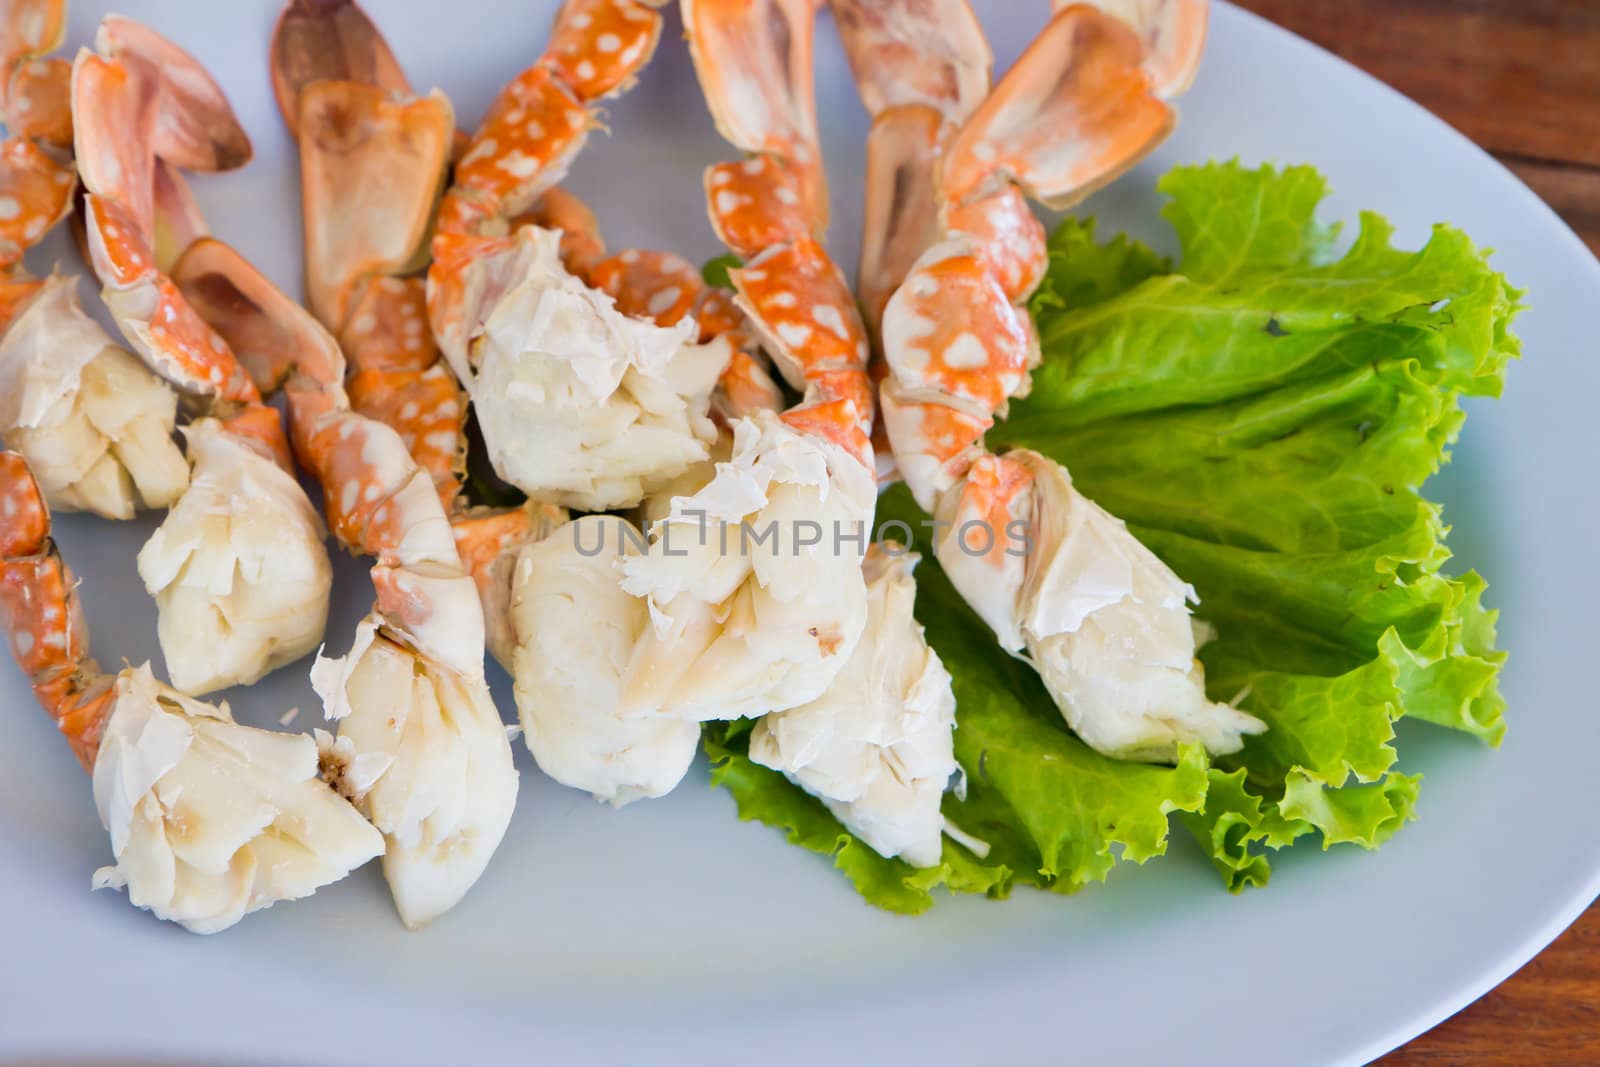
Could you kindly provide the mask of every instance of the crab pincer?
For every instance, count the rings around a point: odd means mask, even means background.
[[[350,0],[329,3],[294,0],[282,11],[273,36],[270,59],[279,110],[299,146],[307,287],[311,309],[339,342],[353,367],[348,386],[352,408],[392,426],[431,478],[447,510],[454,505],[464,464],[466,397],[442,361],[427,324],[424,280],[414,273],[425,263],[431,218],[451,159],[456,119],[443,93],[415,94],[385,40],[361,8]]]
[[[218,86],[194,58],[144,26],[113,15],[102,21],[94,50],[81,50],[72,68],[76,155],[85,189],[87,242],[91,262],[103,285],[102,296],[121,332],[145,364],[192,400],[204,416],[185,428],[192,470],[190,484],[138,558],[141,577],[157,600],[162,650],[175,686],[192,695],[249,682],[312,651],[322,639],[332,578],[320,521],[290,471],[289,449],[279,415],[262,403],[259,390],[224,339],[201,318],[168,273],[180,250],[161,247],[162,219],[179,209],[189,236],[198,216],[177,169],[223,170],[240,166],[250,157],[250,144]]]
[[[124,888],[133,904],[200,934],[224,930],[252,911],[307,896],[384,852],[383,838],[351,805],[318,777],[318,751],[311,737],[255,729],[235,723],[227,705],[201,702],[160,683],[146,665],[106,674],[90,659],[88,635],[73,578],[50,537],[51,522],[42,493],[19,452],[0,452],[0,502],[8,519],[0,528],[0,614],[14,657],[84,767],[92,773],[95,802],[110,837],[114,861],[94,874],[94,888]]]
[[[1187,607],[1194,593],[1115,519],[1076,491],[1066,470],[1046,456],[1024,451],[989,454],[982,437],[1011,397],[1024,394],[1040,352],[1025,305],[1048,265],[1045,233],[1026,201],[1065,208],[1126,171],[1164,138],[1176,119],[1166,99],[1187,87],[1203,46],[1206,8],[1203,0],[1156,1],[1064,4],[1011,70],[980,100],[964,94],[917,103],[937,111],[941,123],[929,142],[901,159],[922,162],[921,184],[933,193],[937,226],[908,266],[915,243],[896,244],[887,228],[877,243],[901,250],[884,258],[882,281],[905,275],[883,309],[881,341],[888,372],[879,389],[883,421],[900,469],[917,501],[943,525],[934,552],[950,578],[1007,649],[1029,657],[1070,726],[1091,746],[1110,755],[1138,760],[1172,761],[1180,745],[1198,741],[1214,754],[1235,751],[1264,724],[1232,707],[1208,700]],[[870,105],[890,102],[870,54],[883,48],[870,27],[875,14],[894,8],[895,39],[912,63],[975,53],[962,19],[928,20],[919,6],[835,0],[861,32],[847,36],[861,93]],[[893,203],[899,168],[869,168],[868,205]],[[894,122],[891,107],[878,120]]]
[[[416,272],[426,263],[434,209],[460,134],[448,101],[438,91],[417,97],[379,30],[353,0],[292,0],[281,13],[271,47],[271,65],[280,110],[300,149],[307,286],[311,309],[339,342],[351,367],[344,384],[351,410],[390,427],[430,479],[447,516],[460,554],[480,592],[489,649],[502,663],[510,663],[509,584],[511,561],[520,546],[541,537],[566,515],[558,506],[535,501],[515,508],[469,507],[462,491],[468,397],[444,359],[429,327],[425,279]],[[599,240],[593,219],[582,202],[553,188],[516,225],[548,217],[563,227],[562,256]]]

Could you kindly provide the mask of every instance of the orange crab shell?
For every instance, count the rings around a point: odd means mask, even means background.
[[[958,204],[985,193],[1004,180],[1016,180],[1034,198],[1058,209],[1069,207],[1125,172],[1166,137],[1175,122],[1171,109],[1153,95],[1151,79],[1143,68],[1144,46],[1127,23],[1086,3],[1063,7],[967,121],[946,151],[940,191],[945,202]]]
[[[541,193],[558,182],[586,139],[593,122],[585,105],[550,68],[537,64],[517,77],[499,94],[467,151],[456,164],[454,195],[463,190],[479,193],[495,206],[501,219],[529,208]],[[441,229],[453,219],[440,218]]]
[[[965,204],[948,207],[943,222],[948,233],[969,236],[996,277],[1007,297],[1014,303],[1024,302],[1040,284],[1049,265],[1048,240],[1044,226],[1033,213],[1020,188],[1008,183],[995,192]]]
[[[25,251],[39,240],[44,233],[70,212],[75,181],[72,163],[61,163],[30,140],[19,136],[0,142],[0,201],[8,204],[11,210],[0,215],[0,268],[8,268],[20,262]]]
[[[632,316],[648,318],[664,327],[673,326],[693,311],[705,286],[698,270],[686,260],[670,252],[636,249],[629,249],[596,264],[590,273],[589,284],[613,297],[619,311]]]
[[[5,96],[5,121],[13,136],[41,140],[61,149],[70,150],[73,143],[70,82],[72,65],[65,58],[27,60],[13,69]]]
[[[891,300],[884,318],[885,347],[892,372],[906,386],[931,388],[977,405],[986,411],[994,412],[1026,383],[1028,368],[1035,364],[1038,340],[1028,324],[1026,311],[1014,306],[995,275],[970,242],[960,242],[932,251]]]
[[[718,164],[706,169],[704,183],[713,228],[720,240],[740,257],[754,257],[765,249],[811,236],[809,221],[802,205],[802,186],[792,169],[777,157],[760,155],[741,161]]]
[[[769,249],[743,267],[729,272],[738,294],[738,304],[771,345],[771,353],[793,386],[801,387],[818,371],[853,368],[864,375],[869,345],[853,296],[842,275],[816,239],[807,237],[793,243]]]
[[[633,0],[568,0],[561,6],[542,62],[560,76],[583,101],[597,100],[628,89],[655,52],[662,25],[661,15]]]
[[[357,371],[346,383],[352,409],[396,429],[415,462],[429,474],[448,512],[460,490],[459,477],[466,447],[463,429],[465,410],[460,387],[444,363],[438,361],[424,371],[367,369]]]
[[[547,190],[528,211],[511,220],[509,226],[512,232],[526,224],[560,231],[559,255],[565,268],[577,277],[587,278],[593,268],[605,255],[605,244],[596,216],[583,200],[569,191],[557,186]]]

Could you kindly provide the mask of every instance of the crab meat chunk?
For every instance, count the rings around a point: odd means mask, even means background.
[[[468,282],[467,318],[483,325],[465,354],[445,347],[459,378],[467,385],[495,472],[537,500],[585,510],[631,507],[706,456],[717,432],[708,415],[711,393],[732,352],[723,338],[699,345],[694,320],[685,317],[669,329],[620,313],[609,296],[571,276],[560,263],[558,233],[525,226],[507,251],[474,262]]]
[[[115,863],[95,872],[94,888],[124,888],[133,904],[197,933],[215,933],[231,926],[248,913],[309,895],[384,852],[382,836],[347,802],[318,777],[318,752],[310,736],[271,732],[235,724],[226,704],[218,706],[193,700],[158,682],[147,665],[121,671],[93,770],[94,795],[101,819],[109,832]]]
[[[138,507],[168,508],[188,485],[189,468],[173,436],[177,401],[174,393],[134,357],[117,346],[78,304],[73,278],[51,277],[11,324],[0,341],[0,435],[26,457],[51,507],[61,511],[86,510],[111,519],[130,519]]]
[[[622,590],[616,561],[640,554],[644,536],[626,520],[593,514],[564,525],[545,540],[526,546],[518,557],[512,588],[512,624],[517,640],[513,663],[515,690],[525,742],[543,771],[560,783],[590,792],[596,799],[620,806],[638,799],[664,796],[682,780],[697,751],[700,733],[698,722],[676,718],[625,716],[619,712],[620,691],[634,648],[651,625],[647,602]]]
[[[702,490],[672,500],[669,519],[654,526],[649,551],[620,561],[624,590],[648,601],[650,624],[633,652],[620,694],[623,714],[707,720],[757,716],[798,706],[821,696],[850,657],[866,623],[867,595],[861,568],[877,496],[871,471],[845,449],[825,439],[797,432],[774,413],[764,411],[734,422],[732,453]]]
[[[864,566],[868,598],[867,627],[851,658],[829,688],[813,702],[758,719],[750,736],[749,755],[754,762],[781,772],[824,803],[841,824],[886,858],[900,857],[915,866],[931,866],[939,862],[944,821],[939,808],[944,791],[957,767],[953,747],[955,703],[950,676],[911,613],[915,599],[914,553],[873,548]]]
[[[1025,650],[1070,727],[1090,746],[1107,755],[1134,761],[1173,762],[1182,744],[1199,742],[1213,755],[1239,751],[1246,736],[1264,731],[1266,724],[1238,709],[1207,698],[1189,605],[1195,593],[1119,521],[1075,489],[1065,467],[1037,453],[1019,450],[978,462],[967,480],[982,476],[991,464],[1014,464],[1026,472],[1028,484],[1012,501],[1008,514],[1027,524],[1026,564],[1008,536],[996,537],[990,552],[978,554],[961,536],[974,523],[994,525],[994,517],[964,507],[972,499],[958,487],[942,498],[938,519],[949,523],[935,554],[956,587],[995,630],[1003,647],[1017,654]]]
[[[420,928],[453,908],[479,879],[503,837],[514,809],[519,784],[507,734],[484,679],[467,677],[435,663],[383,635],[379,618],[371,615],[358,626],[353,646],[345,657],[317,659],[310,676],[328,718],[338,723],[337,736],[318,730],[325,776],[381,830],[387,844],[383,866],[398,912],[407,927]]]
[[[158,606],[158,635],[173,687],[193,695],[256,682],[267,673],[314,650],[322,639],[329,603],[331,572],[320,520],[296,480],[214,419],[201,419],[185,428],[192,468],[190,486],[137,555],[138,573]]]

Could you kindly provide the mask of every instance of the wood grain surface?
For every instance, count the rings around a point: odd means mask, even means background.
[[[1544,199],[1600,255],[1600,0],[1236,0],[1240,5],[1289,28],[1398,88],[1491,151]],[[1600,1066],[1600,907],[1595,906],[1538,958],[1491,993],[1407,1046],[1377,1061],[1384,1067],[1592,1067]]]

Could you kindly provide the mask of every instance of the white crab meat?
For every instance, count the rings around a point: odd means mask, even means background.
[[[515,804],[519,784],[505,727],[482,678],[469,678],[432,662],[379,633],[380,619],[371,615],[358,626],[353,646],[344,658],[318,658],[310,675],[328,718],[337,722],[337,737],[318,730],[325,776],[381,830],[387,843],[383,866],[398,912],[408,928],[424,926],[456,905],[481,875],[506,832]]]
[[[992,627],[1007,650],[1027,653],[1071,728],[1092,748],[1117,758],[1159,762],[1175,761],[1180,744],[1199,742],[1213,755],[1239,751],[1244,736],[1264,731],[1264,723],[1232,706],[1207,699],[1189,606],[1195,593],[1114,517],[1075,490],[1064,467],[1037,453],[1018,450],[1005,456],[1026,466],[1034,483],[1015,500],[1012,513],[1026,520],[1030,542],[1023,567],[1021,545],[981,555],[960,543],[960,529],[984,517],[959,512],[959,491],[945,495],[938,518],[950,524],[936,546],[937,557],[954,584]],[[1002,552],[1013,552],[998,570],[994,562]]]
[[[851,656],[867,619],[866,590],[861,571],[876,495],[872,472],[845,450],[820,438],[796,432],[770,411],[734,422],[732,455],[699,492],[672,500],[670,518],[654,527],[648,553],[622,559],[623,589],[648,601],[651,624],[636,646],[624,679],[620,702],[626,715],[662,715],[701,721],[761,715],[801,705],[820,696]]]
[[[944,821],[940,809],[943,792],[957,768],[953,747],[955,703],[950,676],[912,615],[916,587],[911,573],[918,557],[902,549],[895,553],[874,547],[864,565],[868,596],[867,628],[849,661],[824,694],[806,705],[760,718],[751,733],[749,752],[752,761],[779,771],[823,802],[846,828],[886,858],[900,857],[915,866],[931,866],[939,862]]]
[[[201,419],[184,428],[192,469],[190,486],[137,555],[138,573],[158,606],[158,636],[173,686],[192,696],[258,680],[267,673],[314,650],[322,639],[329,605],[331,571],[320,519],[296,479],[211,419]]]
[[[647,602],[622,590],[616,567],[618,558],[641,553],[644,535],[623,519],[596,515],[582,517],[556,530],[548,539],[524,547],[517,560],[512,586],[511,620],[517,641],[513,664],[516,697],[526,743],[543,772],[562,784],[588,791],[600,800],[619,806],[634,800],[665,795],[683,779],[697,751],[700,731],[697,722],[681,719],[622,715],[619,706],[621,685],[635,647],[651,624]]]
[[[188,483],[189,468],[173,436],[177,403],[175,394],[133,356],[115,345],[102,328],[84,313],[77,300],[74,279],[54,275],[16,317],[0,340],[0,437],[26,457],[51,507],[60,511],[85,510],[113,519],[129,519],[138,507],[165,508],[177,500]]]
[[[309,895],[384,852],[382,836],[344,799],[318,778],[318,752],[310,736],[270,732],[235,724],[228,709],[188,698],[157,681],[147,665],[121,671],[93,770],[94,794],[100,817],[110,834],[115,864],[95,872],[94,888],[125,888],[132,903],[200,934],[225,930],[250,912]]]
[[[470,394],[492,465],[500,476],[538,500],[590,511],[632,506],[707,455],[716,433],[708,414],[711,393],[731,351],[725,339],[703,345],[691,342],[697,328],[689,318],[669,329],[617,312],[612,298],[571,276],[560,264],[556,231],[520,229],[512,252],[480,269],[496,277],[471,281],[466,315],[483,325],[467,352],[445,351]]]

